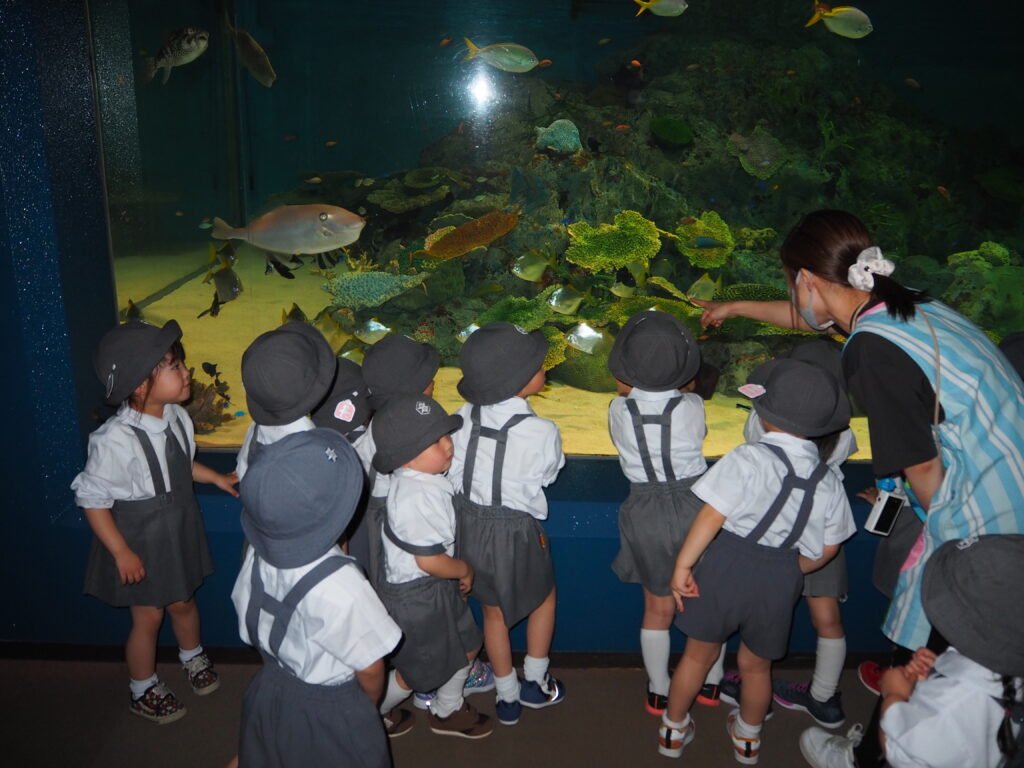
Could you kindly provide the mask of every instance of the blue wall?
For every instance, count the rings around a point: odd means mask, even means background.
[[[74,0],[52,0],[45,4],[16,0],[0,0],[0,147],[0,313],[5,412],[1,478],[6,496],[0,510],[0,577],[19,588],[7,590],[0,615],[0,642],[121,645],[128,629],[128,614],[81,595],[80,586],[91,535],[67,487],[84,462],[86,433],[92,428],[91,409],[101,395],[91,369],[91,354],[100,336],[116,319],[92,75],[84,6]],[[620,584],[608,568],[617,548],[616,513],[628,487],[613,459],[573,459],[551,491],[550,532],[559,586],[559,613],[555,650],[636,652],[642,601],[638,587]],[[241,543],[237,501],[216,490],[199,487],[217,570],[199,593],[206,644],[238,645],[235,617],[228,598],[238,562]],[[875,541],[861,532],[847,546],[851,570],[851,598],[844,611],[851,651],[876,651],[888,646],[877,630],[885,604],[868,579]],[[798,651],[813,650],[814,634],[801,604],[791,646]],[[852,465],[848,471],[848,489],[855,490],[871,482],[866,465]],[[226,470],[234,464],[231,454],[201,456],[202,461]]]

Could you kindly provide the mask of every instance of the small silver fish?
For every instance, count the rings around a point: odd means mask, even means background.
[[[364,357],[362,349],[353,348],[341,354],[340,357],[362,365]]]
[[[147,81],[153,80],[158,70],[163,70],[162,84],[167,84],[172,68],[176,66],[182,66],[195,60],[208,49],[209,33],[202,29],[190,27],[184,27],[171,32],[162,44],[155,57],[145,59],[145,69],[144,76]]]
[[[365,344],[372,345],[379,341],[391,332],[391,328],[379,322],[375,317],[366,321],[354,330],[354,336]]]
[[[517,258],[514,262],[511,270],[513,274],[521,279],[531,282],[538,282],[542,277],[549,265],[549,260],[543,255],[534,251],[532,251]]]
[[[566,340],[569,345],[580,351],[591,355],[596,354],[606,348],[610,348],[613,340],[605,331],[595,329],[585,322],[581,322],[569,330],[566,334]]]
[[[637,289],[635,285],[631,286],[616,281],[610,289],[612,294],[621,298],[630,298],[635,295]]]
[[[569,315],[575,314],[579,308],[584,298],[584,295],[571,286],[562,286],[553,292],[547,301],[552,310],[560,314]]]
[[[456,333],[456,340],[463,344],[469,337],[473,333],[481,328],[477,323],[473,323]]]

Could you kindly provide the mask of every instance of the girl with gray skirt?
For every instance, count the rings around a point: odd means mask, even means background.
[[[623,582],[643,585],[644,611],[640,634],[641,651],[648,676],[645,707],[647,712],[660,717],[666,708],[669,689],[670,628],[676,611],[670,585],[675,559],[702,504],[689,488],[708,468],[701,451],[706,429],[703,401],[697,393],[679,391],[695,380],[701,361],[696,342],[684,325],[670,314],[646,310],[631,317],[618,334],[609,356],[609,370],[616,379],[619,395],[609,405],[609,429],[624,474],[630,481],[630,494],[619,509],[620,549],[611,568]]]

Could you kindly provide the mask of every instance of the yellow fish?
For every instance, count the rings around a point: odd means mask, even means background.
[[[696,298],[702,300],[711,300],[714,296],[722,287],[722,280],[720,276],[717,281],[711,279],[709,273],[705,272],[686,292],[687,298]]]
[[[468,61],[478,57],[489,65],[503,71],[515,73],[523,73],[528,72],[538,66],[539,62],[535,54],[529,49],[519,44],[512,42],[495,43],[481,48],[477,46],[468,38],[463,38],[469,50],[464,60]]]
[[[873,26],[869,18],[863,11],[851,6],[837,6],[833,7],[819,2],[814,2],[812,16],[805,25],[805,28],[813,25],[822,20],[827,29],[835,34],[851,39],[859,39],[865,37],[873,31]]]
[[[686,0],[633,0],[640,8],[636,15],[639,16],[646,10],[650,10],[652,14],[665,17],[672,17],[681,15],[688,7]]]

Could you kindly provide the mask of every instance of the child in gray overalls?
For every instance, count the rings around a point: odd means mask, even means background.
[[[837,554],[840,543],[856,532],[850,507],[840,479],[821,460],[813,438],[839,431],[849,425],[849,401],[832,376],[818,366],[791,359],[775,359],[758,367],[740,391],[750,397],[767,433],[758,443],[739,445],[712,467],[693,487],[693,492],[705,502],[678,555],[671,586],[680,613],[675,623],[688,637],[684,655],[674,674],[668,704],[659,729],[659,753],[676,758],[694,737],[695,725],[688,713],[724,641],[736,631],[740,631],[739,666],[743,681],[740,708],[728,715],[728,729],[736,760],[744,764],[755,764],[759,756],[762,724],[771,702],[771,662],[786,654],[794,606],[801,593],[804,575],[821,567]]]
[[[88,562],[84,591],[115,607],[129,607],[133,624],[125,647],[131,694],[130,712],[160,725],[183,718],[187,709],[156,675],[156,646],[165,611],[170,616],[184,672],[194,692],[202,696],[217,690],[220,681],[200,642],[199,614],[193,595],[213,569],[201,512],[193,490],[193,481],[210,483],[237,497],[235,475],[222,475],[193,460],[195,448],[192,420],[180,404],[190,397],[190,372],[185,368],[180,326],[172,319],[162,327],[132,320],[109,331],[101,341],[93,364],[109,405],[121,404],[119,410],[90,436],[87,464],[71,485],[94,535]]]
[[[333,430],[317,429],[293,433],[263,448],[241,481],[242,527],[251,545],[232,591],[241,639],[259,650],[265,663],[246,689],[240,724],[239,761],[244,768],[358,765],[379,768],[391,765],[384,728],[375,704],[381,695],[385,675],[383,657],[397,645],[402,634],[353,560],[342,553],[337,541],[353,516],[363,485],[363,473],[357,454],[346,439]]]
[[[706,431],[703,401],[698,394],[679,390],[694,381],[702,361],[695,339],[681,322],[667,313],[650,310],[635,314],[620,330],[608,358],[608,368],[617,381],[619,394],[609,405],[609,429],[624,474],[631,483],[629,496],[619,509],[620,549],[611,567],[622,582],[642,584],[644,597],[644,613],[640,633],[641,650],[648,678],[645,709],[658,717],[666,709],[670,680],[668,670],[670,651],[669,629],[676,614],[670,586],[676,556],[702,504],[689,488],[708,469],[701,450]]]
[[[486,738],[493,730],[493,722],[466,702],[462,691],[483,639],[464,597],[473,588],[474,570],[464,561],[454,557],[456,529],[451,487],[444,475],[451,463],[452,443],[449,435],[463,424],[460,416],[449,416],[437,402],[424,395],[394,396],[373,418],[377,448],[373,466],[380,472],[392,475],[382,527],[384,580],[377,587],[383,601],[405,636],[395,657],[382,710],[390,710],[415,691],[438,690],[429,706],[430,729],[437,734],[473,739]]]
[[[562,702],[566,688],[549,673],[549,653],[555,618],[555,586],[548,539],[540,521],[547,517],[547,502],[542,489],[553,482],[564,464],[559,429],[553,422],[536,416],[525,399],[541,391],[545,383],[544,363],[548,345],[541,331],[528,332],[514,324],[501,322],[480,327],[465,342],[459,355],[463,376],[457,388],[468,403],[460,410],[464,425],[453,437],[456,452],[449,475],[454,491],[459,530],[458,552],[476,571],[474,593],[483,608],[487,654],[494,670],[497,693],[496,715],[504,726],[518,723],[522,706],[538,709]],[[512,663],[508,629],[528,616],[527,653],[524,664],[524,681],[521,686]]]

